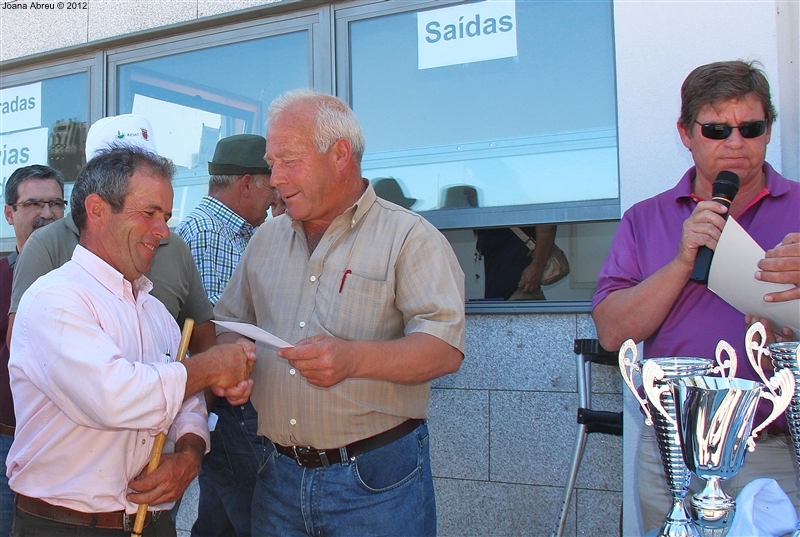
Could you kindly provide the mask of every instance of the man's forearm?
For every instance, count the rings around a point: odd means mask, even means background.
[[[177,440],[175,444],[175,452],[178,453],[196,457],[198,462],[198,469],[203,456],[205,455],[206,445],[204,439],[197,435],[192,433],[186,433]]]
[[[462,353],[456,348],[434,336],[423,333],[413,333],[398,340],[386,341],[363,341],[351,342],[356,356],[360,358],[355,376],[365,378],[375,378],[403,384],[417,384],[435,379],[458,370],[463,359]],[[380,356],[381,360],[376,360],[375,356]]]
[[[663,323],[688,280],[691,270],[674,260],[667,265],[634,287],[614,291],[596,306],[593,312],[593,317],[597,330],[599,340],[604,349],[617,350],[625,340],[632,339],[638,343],[651,336]]]

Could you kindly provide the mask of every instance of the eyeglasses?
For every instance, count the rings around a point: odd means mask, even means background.
[[[39,210],[43,209],[45,205],[49,206],[52,211],[64,211],[68,201],[61,199],[51,199],[47,200],[33,199],[29,199],[24,201],[13,204],[9,204],[15,207],[21,207],[25,209],[32,207],[34,207]]]
[[[734,126],[725,124],[713,123],[707,123],[703,124],[697,121],[694,122],[701,125],[701,132],[704,137],[709,139],[718,140],[727,139],[732,133],[734,128],[738,129],[742,137],[748,139],[756,138],[762,135],[766,132],[767,122],[763,120],[740,124],[742,125]]]

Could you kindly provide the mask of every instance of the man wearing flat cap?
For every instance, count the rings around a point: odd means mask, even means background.
[[[177,227],[176,231],[188,244],[199,270],[203,285],[211,302],[216,304],[233,273],[256,227],[263,223],[273,198],[273,191],[269,184],[269,168],[264,160],[266,141],[264,137],[252,134],[240,134],[221,139],[217,144],[212,161],[208,163],[209,191],[199,204]],[[224,399],[208,406],[218,418],[215,425],[211,417],[211,450],[204,458],[199,480],[200,494],[197,520],[192,529],[192,537],[236,535],[242,537],[250,536],[250,511],[257,470],[264,451],[264,440],[257,437],[257,415],[251,403],[233,407]]]

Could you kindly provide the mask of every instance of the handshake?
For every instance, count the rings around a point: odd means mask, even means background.
[[[256,358],[256,348],[254,342],[242,338],[233,343],[216,345],[201,353],[197,354],[182,362],[187,371],[186,397],[209,388],[217,397],[226,397],[233,406],[244,404],[250,397],[253,387],[253,381],[250,377],[252,373]]]

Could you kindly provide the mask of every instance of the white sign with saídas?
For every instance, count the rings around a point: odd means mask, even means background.
[[[32,84],[0,90],[0,133],[5,133],[34,128],[41,126],[41,81]]]
[[[424,69],[517,56],[517,24],[515,7],[516,2],[512,0],[487,0],[482,2],[417,13],[418,41],[418,69]]]

